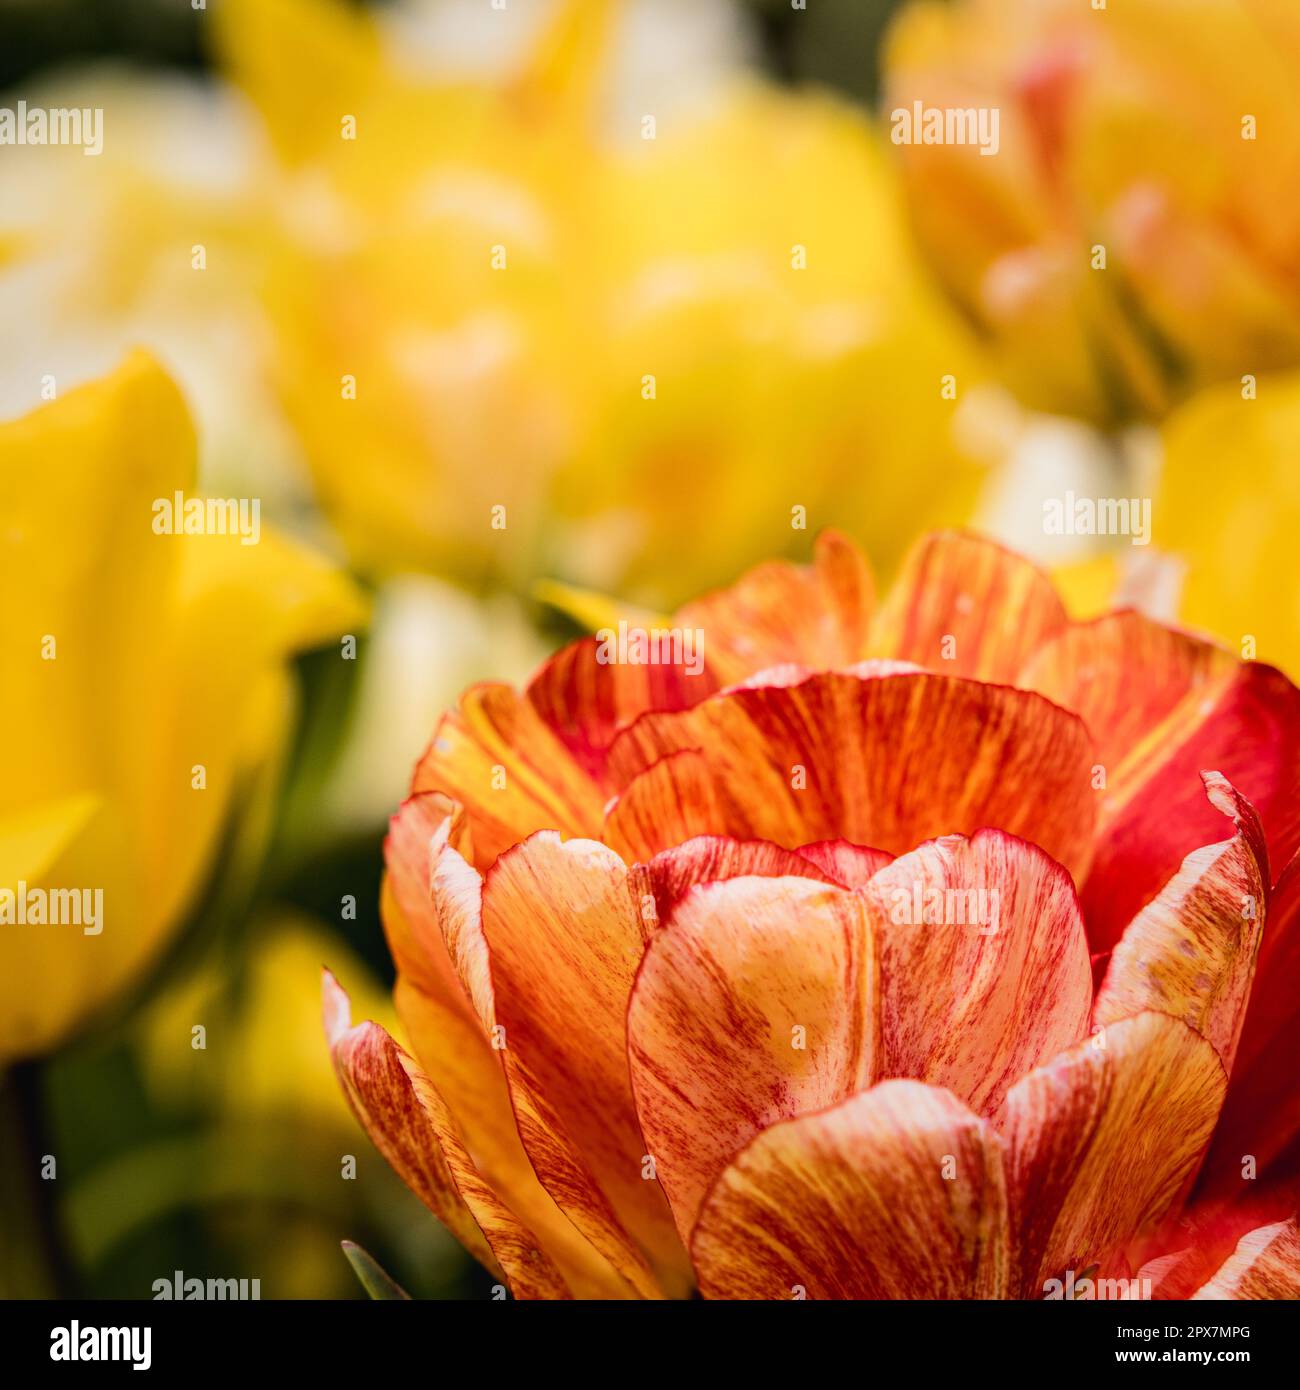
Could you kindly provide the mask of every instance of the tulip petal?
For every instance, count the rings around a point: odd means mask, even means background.
[[[1236,823],[1238,833],[1229,840],[1194,851],[1185,858],[1179,872],[1135,918],[1112,953],[1107,974],[1095,1006],[1094,1022],[1102,1026],[1150,1009],[1181,1019],[1215,1046],[1226,1071],[1231,1074],[1264,925],[1268,869],[1263,833],[1253,807],[1217,772],[1203,777],[1212,804]]]
[[[675,615],[677,624],[703,632],[709,669],[723,682],[731,685],[763,670],[788,663],[823,669],[848,666],[865,657],[874,594],[869,566],[859,547],[840,533],[827,530],[816,539],[812,566],[798,566],[785,561],[770,561],[755,567],[730,587],[687,604]]]
[[[421,989],[471,1021],[475,1017],[436,920],[430,893],[432,873],[438,850],[445,845],[451,829],[443,798],[435,794],[422,794],[408,798],[391,820],[383,854],[387,871],[386,889],[393,897],[401,915],[386,914],[385,922],[391,952],[400,971],[417,981]]]
[[[871,648],[874,655],[908,661],[950,674],[1010,685],[1030,655],[1067,627],[1067,613],[1049,578],[1031,562],[984,538],[944,531],[923,538],[913,547],[872,629]]]
[[[876,977],[869,922],[860,897],[806,877],[748,877],[697,886],[686,895],[647,947],[629,1004],[627,1026],[630,1069],[642,1130],[683,1239],[687,1240],[708,1186],[745,1142],[777,1120],[831,1104],[870,1083],[873,1074]]]
[[[718,783],[703,752],[692,748],[683,748],[664,757],[636,777],[608,807],[602,838],[630,863],[652,861],[658,854],[697,837],[723,837],[727,825],[743,822],[744,816],[728,803],[726,788]]]
[[[1238,663],[1223,647],[1158,623],[1135,611],[1110,612],[1092,621],[1069,626],[1031,656],[1015,683],[1077,713],[1088,727],[1112,792],[1123,784],[1125,760],[1192,690],[1200,690],[1233,674]]]
[[[581,768],[597,783],[604,783],[606,753],[617,732],[646,710],[678,710],[687,708],[718,689],[718,682],[703,665],[705,650],[698,648],[698,669],[689,661],[625,661],[602,659],[604,647],[598,636],[575,641],[547,661],[529,683],[525,694],[534,709],[563,742]]]
[[[1297,854],[1278,880],[1270,901],[1240,1043],[1230,1077],[1227,1099],[1197,1190],[1208,1198],[1255,1202],[1266,1196],[1292,1207],[1300,1193],[1300,1084],[1294,1060],[1300,1053],[1300,935],[1300,858]]]
[[[764,839],[789,848],[815,840],[841,838],[896,854],[943,833],[971,833],[988,824],[1032,839],[1078,878],[1088,862],[1094,813],[1091,742],[1078,718],[1032,693],[924,672],[876,674],[814,673],[789,684],[732,688],[680,714],[646,714],[616,739],[610,762],[622,784],[673,754],[695,749],[688,780],[673,776],[667,792],[650,799],[631,786],[624,795],[639,801],[635,841],[640,858],[677,843],[684,822],[690,833]],[[647,808],[677,801],[683,810],[657,827]],[[629,814],[616,802],[609,818],[630,842]]]
[[[625,866],[607,846],[587,840],[562,841],[555,832],[540,832],[501,856],[485,879],[481,927],[489,958],[501,1052],[524,1144],[540,1179],[572,1221],[640,1292],[653,1295],[661,1284],[675,1293],[686,1278],[688,1267],[659,1184],[649,1176],[628,1075],[625,1019],[627,1002],[643,948],[640,924],[630,901]]]
[[[650,925],[665,923],[693,885],[749,876],[773,878],[799,877],[843,884],[806,857],[759,840],[738,840],[715,836],[698,836],[653,857],[649,863],[634,865],[629,874],[629,887],[635,908]],[[646,917],[646,895],[652,899],[652,916]]]
[[[1260,1228],[1242,1237],[1234,1253],[1208,1282],[1191,1296],[1193,1301],[1224,1300],[1300,1300],[1300,1224],[1293,1218]]]
[[[879,871],[864,891],[877,908],[881,982],[881,1076],[912,1077],[950,1090],[979,1114],[994,1113],[1015,1081],[1078,1040],[1085,1032],[1093,992],[1086,935],[1070,875],[1034,845],[996,830],[981,830],[970,838],[950,836],[927,843]]]
[[[829,880],[850,888],[857,888],[863,885],[877,872],[891,862],[893,856],[883,851],[855,844],[843,839],[833,839],[799,846],[798,855],[820,867]]]
[[[473,687],[463,697],[457,710],[444,715],[412,778],[412,793],[439,791],[462,805],[471,837],[475,866],[485,871],[502,852],[537,830],[554,828],[568,834],[597,834],[602,821],[602,799],[594,783],[528,701],[507,685],[486,684]]]
[[[981,1299],[1007,1296],[1009,1242],[1001,1144],[995,1132],[944,1091],[912,1081],[888,1081],[828,1109],[777,1124],[754,1139],[721,1175],[704,1204],[691,1246],[702,1290],[707,1297],[766,1299]]]
[[[427,1207],[491,1273],[503,1273],[518,1298],[563,1298],[569,1296],[564,1281],[531,1234],[481,1178],[445,1105],[430,1081],[382,1028],[370,1022],[351,1027],[349,1001],[327,970],[323,980],[325,1022],[335,1066],[349,1104],[378,1150]]]
[[[1300,846],[1300,692],[1277,670],[1248,662],[1220,681],[1192,690],[1127,759],[1120,788],[1102,799],[1093,869],[1081,892],[1092,948],[1099,953],[1113,947],[1127,925],[1177,871],[1186,853],[1215,841],[1221,831],[1217,812],[1202,795],[1201,770],[1216,769],[1256,808],[1267,837],[1270,862],[1285,865]]]
[[[1012,1227],[1021,1232],[1021,1297],[1040,1297],[1045,1280],[1105,1264],[1128,1242],[1163,1218],[1179,1199],[1211,1135],[1226,1087],[1222,1065],[1210,1044],[1179,1021],[1160,1014],[1146,1013],[1116,1023],[1025,1077],[1009,1093],[997,1123],[1010,1148],[1007,1171]]]

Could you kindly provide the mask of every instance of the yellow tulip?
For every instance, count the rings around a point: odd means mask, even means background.
[[[1282,195],[1300,175],[1300,120],[1294,104],[1294,72],[1300,60],[1300,19],[1291,0],[1126,0],[1102,9],[1081,0],[963,0],[950,6],[927,1],[904,8],[887,45],[885,111],[892,119],[915,227],[941,282],[990,342],[1008,379],[1031,404],[1111,423],[1163,414],[1184,395],[1210,382],[1300,362],[1300,204]],[[917,103],[923,128],[939,113],[974,109],[998,117],[997,139],[983,149],[948,141],[920,144]]]
[[[1159,488],[1152,504],[1154,542],[1187,560],[1181,615],[1186,621],[1214,632],[1246,658],[1282,667],[1293,679],[1300,678],[1300,556],[1295,539],[1300,532],[1300,474],[1295,463],[1300,441],[1300,376],[1294,373],[1261,380],[1255,400],[1236,384],[1209,391],[1189,402],[1166,422],[1163,435],[1165,457]]]
[[[304,445],[323,501],[361,567],[381,572],[411,567],[517,584],[541,574],[663,605],[723,579],[752,554],[792,550],[829,519],[869,539],[887,567],[920,525],[967,516],[980,475],[952,440],[953,419],[978,373],[969,342],[913,266],[889,169],[867,118],[828,96],[784,93],[756,81],[725,83],[707,110],[604,127],[596,98],[617,5],[566,4],[518,73],[456,81],[410,72],[389,56],[370,18],[324,0],[230,0],[218,17],[226,68],[261,110],[274,152],[275,229],[267,277],[282,399]]]
[[[194,492],[196,438],[177,387],[149,357],[136,353],[113,373],[0,428],[0,647],[6,659],[0,689],[0,725],[6,737],[4,778],[0,780],[0,1060],[39,1053],[55,1045],[116,996],[157,957],[209,875],[218,839],[282,745],[294,699],[286,659],[361,620],[358,600],[349,583],[319,557],[264,529],[255,545],[238,535],[159,535],[159,505]]]

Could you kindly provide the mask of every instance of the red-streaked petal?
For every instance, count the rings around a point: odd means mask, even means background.
[[[1031,656],[1016,682],[1079,714],[1092,734],[1100,762],[1106,767],[1112,791],[1121,785],[1126,756],[1192,692],[1231,675],[1238,663],[1226,649],[1188,633],[1165,627],[1136,611],[1111,612],[1089,622],[1072,625]]]
[[[634,865],[629,875],[629,888],[642,922],[652,927],[665,922],[693,885],[746,876],[777,877],[800,877],[841,883],[808,858],[760,840],[738,840],[715,836],[697,836],[657,855],[647,863]]]
[[[629,896],[625,866],[607,846],[588,840],[562,841],[554,832],[540,832],[500,857],[484,881],[482,929],[488,952],[502,1056],[525,1147],[541,1180],[578,1227],[642,1293],[655,1291],[649,1269],[675,1293],[689,1275],[661,1187],[648,1172],[628,1075],[625,1018],[633,980],[642,955],[642,933]]]
[[[603,817],[603,798],[595,784],[528,701],[507,685],[485,684],[467,690],[457,709],[443,716],[413,778],[412,793],[439,791],[460,804],[469,829],[475,866],[484,871],[504,851],[540,828],[578,835],[598,833]]]
[[[881,850],[854,844],[844,839],[818,841],[797,847],[800,857],[820,867],[830,879],[850,888],[860,888],[877,872],[891,862],[893,856]]]
[[[437,853],[447,844],[451,826],[444,798],[433,793],[409,797],[392,819],[383,849],[387,874],[383,893],[390,894],[399,912],[383,915],[390,949],[399,970],[448,1007],[473,1018],[472,1007],[448,954],[436,917],[430,891],[432,871]],[[470,869],[476,883],[480,876]]]
[[[1300,692],[1277,670],[1253,663],[1240,666],[1232,676],[1191,692],[1143,742],[1125,765],[1120,788],[1102,798],[1093,869],[1081,893],[1093,951],[1110,949],[1136,914],[1177,871],[1185,855],[1221,836],[1218,813],[1203,797],[1200,772],[1216,768],[1256,809],[1267,838],[1269,861],[1279,865],[1289,862],[1300,843]]]
[[[798,566],[785,561],[769,561],[752,569],[733,585],[684,606],[675,617],[675,623],[703,631],[708,666],[725,684],[733,684],[765,669],[791,663],[822,670],[849,665],[865,656],[874,595],[870,570],[860,549],[842,534],[827,530],[817,538],[812,566]]]
[[[708,1186],[744,1143],[776,1120],[833,1103],[871,1082],[873,1066],[876,981],[868,919],[860,896],[807,878],[740,878],[694,887],[648,944],[628,1011],[628,1053],[642,1131],[683,1238],[687,1239]]]
[[[698,660],[670,662],[601,661],[602,644],[599,635],[577,640],[549,659],[531,679],[525,692],[534,709],[558,735],[578,763],[597,784],[604,785],[606,751],[619,730],[646,710],[681,710],[719,689],[719,682],[703,664],[704,650],[698,651]]]
[[[1197,1187],[1206,1199],[1255,1202],[1272,1193],[1290,1208],[1300,1199],[1300,1081],[1295,1060],[1300,1056],[1300,885],[1300,858],[1298,854],[1284,870],[1271,896],[1240,1042],[1230,1077],[1228,1094],[1211,1150]]]
[[[1209,1282],[1192,1295],[1193,1300],[1300,1300],[1300,1224],[1293,1218],[1252,1231],[1241,1239],[1235,1251]]]
[[[1012,1227],[1021,1234],[1021,1297],[1041,1297],[1045,1280],[1100,1265],[1105,1276],[1118,1250],[1163,1219],[1179,1200],[1210,1138],[1226,1087],[1222,1065],[1210,1044],[1180,1021],[1152,1012],[1116,1023],[1025,1077],[1010,1091],[996,1124],[1009,1144],[1008,1185]]]
[[[1231,1071],[1244,1018],[1265,918],[1269,871],[1262,829],[1252,806],[1215,772],[1204,776],[1210,801],[1238,827],[1232,839],[1198,849],[1186,857],[1178,873],[1134,919],[1115,948],[1094,1011],[1094,1023],[1102,1026],[1150,1009],[1181,1019],[1215,1046],[1227,1073]]]
[[[518,1298],[564,1298],[570,1295],[562,1277],[531,1233],[482,1179],[444,1102],[426,1076],[379,1025],[367,1022],[351,1027],[348,998],[327,971],[323,979],[325,1024],[335,1068],[351,1108],[381,1154],[428,1208],[492,1273],[502,1272]]]
[[[837,837],[898,854],[929,838],[992,826],[1032,839],[1078,877],[1090,858],[1095,795],[1091,789],[1092,749],[1081,720],[1033,693],[922,672],[868,676],[839,673],[810,674],[790,685],[736,688],[677,715],[645,715],[618,738],[610,758],[621,783],[681,750],[697,750],[690,762],[691,785],[674,789],[688,810],[689,831],[765,839],[786,847]],[[679,841],[680,818],[666,817],[663,831],[643,812],[635,817],[639,852],[657,851]],[[630,841],[622,806],[610,814]]]
[[[863,892],[876,905],[881,975],[881,1076],[914,1078],[949,1089],[978,1113],[993,1114],[1017,1079],[1083,1037],[1093,996],[1086,934],[1070,875],[1036,846],[1000,831],[985,829],[971,837],[948,836],[923,845],[880,870]]]
[[[715,1298],[784,1299],[977,1299],[1006,1297],[1010,1260],[1002,1148],[996,1133],[947,1092],[912,1081],[887,1081],[826,1110],[779,1123],[755,1138],[721,1175],[704,1204],[691,1246],[703,1294]]]
[[[939,533],[920,540],[912,550],[872,629],[871,647],[873,654],[912,662],[945,673],[1005,684],[1013,683],[1029,656],[1068,625],[1064,606],[1047,576],[1029,561],[982,537],[956,533]]]
[[[649,862],[662,852],[696,837],[731,838],[720,828],[743,819],[729,804],[725,787],[719,786],[702,751],[687,747],[664,757],[636,777],[608,807],[602,838],[629,863]]]

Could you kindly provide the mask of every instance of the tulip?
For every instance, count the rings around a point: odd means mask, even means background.
[[[830,96],[786,93],[753,79],[721,82],[702,112],[653,110],[612,127],[598,100],[618,5],[569,2],[509,76],[453,79],[415,72],[394,57],[372,18],[326,0],[229,0],[217,17],[223,68],[249,96],[264,121],[273,156],[265,283],[280,394],[306,452],[321,499],[360,568],[383,574],[405,569],[522,586],[538,572],[664,604],[726,579],[748,557],[786,548],[831,509],[893,563],[918,525],[963,521],[973,504],[980,473],[953,435],[954,415],[980,375],[972,344],[915,266],[887,165],[867,118]],[[513,31],[512,11],[500,13],[502,43]]]
[[[1292,185],[1300,164],[1300,128],[1290,90],[1300,39],[1290,0],[1126,0],[1102,8],[1078,0],[964,0],[950,6],[926,1],[903,8],[886,49],[885,112],[973,110],[1000,114],[997,154],[955,143],[898,143],[913,222],[938,278],[987,339],[1008,380],[1032,405],[1112,424],[1162,415],[1183,396],[1205,384],[1300,362],[1300,212],[1275,190]]]
[[[1278,672],[1128,610],[1073,623],[1047,577],[1027,561],[973,535],[939,534],[921,540],[881,604],[862,553],[827,532],[808,567],[773,561],[680,610],[646,641],[661,663],[637,663],[599,635],[565,647],[519,692],[499,684],[473,686],[439,723],[387,839],[382,915],[398,973],[395,1002],[411,1051],[374,1023],[352,1024],[344,990],[326,974],[324,1018],[342,1088],[377,1148],[438,1218],[520,1298],[708,1295],[717,1298],[1036,1298],[1179,1287],[1213,1298],[1300,1294],[1295,1198],[1300,1110],[1289,1062],[1299,1035],[1292,980],[1300,935],[1300,692]],[[707,654],[697,676],[678,632]]]
[[[0,643],[6,659],[0,706],[9,740],[0,803],[0,1060],[36,1055],[55,1046],[118,996],[158,958],[203,888],[235,807],[260,806],[288,730],[294,695],[287,664],[294,652],[319,644],[361,617],[357,598],[349,583],[319,557],[262,527],[257,545],[245,545],[239,535],[157,535],[157,504],[194,491],[195,437],[181,394],[152,359],[137,353],[111,374],[0,428]],[[103,904],[93,925],[77,924],[72,910],[85,900]],[[19,898],[46,906],[43,923],[17,910]],[[235,843],[252,849],[252,826]]]
[[[1188,560],[1180,611],[1185,620],[1218,634],[1244,657],[1272,662],[1294,677],[1300,675],[1300,570],[1294,541],[1300,524],[1300,481],[1293,462],[1300,431],[1300,375],[1293,373],[1262,378],[1257,387],[1231,384],[1200,394],[1175,412],[1162,427],[1164,461],[1152,511],[1155,544]]]

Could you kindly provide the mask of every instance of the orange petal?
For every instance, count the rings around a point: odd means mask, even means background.
[[[629,889],[642,922],[654,926],[665,922],[693,885],[747,876],[776,877],[796,877],[839,882],[802,855],[757,840],[738,840],[715,836],[699,836],[658,854],[647,863],[635,864],[629,875]]]
[[[384,913],[385,930],[397,968],[448,1008],[463,1013],[468,1021],[474,1018],[470,1003],[449,956],[435,916],[430,890],[433,865],[438,850],[447,843],[451,825],[444,798],[433,793],[409,797],[391,819],[383,850],[387,874],[381,898],[390,895],[397,910]]]
[[[1180,1198],[1209,1140],[1226,1089],[1222,1065],[1210,1044],[1178,1020],[1146,1012],[1113,1025],[1022,1079],[1009,1093],[997,1124],[1009,1144],[1008,1183],[1012,1227],[1022,1233],[1021,1297],[1041,1297],[1045,1280],[1100,1264],[1104,1275],[1118,1250],[1167,1215]]]
[[[721,1175],[704,1204],[691,1246],[702,1290],[707,1297],[767,1299],[981,1299],[1007,1296],[1009,1243],[1001,1145],[995,1132],[946,1092],[912,1081],[887,1081],[832,1108],[779,1123],[756,1138]]]
[[[646,714],[618,738],[610,759],[622,784],[672,754],[695,749],[688,780],[672,778],[670,792],[642,797],[634,817],[616,802],[609,822],[635,843],[641,856],[675,844],[684,820],[693,834],[710,833],[769,840],[785,848],[836,837],[896,854],[944,833],[971,833],[988,824],[1032,839],[1078,877],[1089,859],[1095,795],[1090,789],[1091,745],[1080,720],[1033,693],[923,672],[876,674],[820,673],[802,676],[793,684],[732,688],[680,714]],[[684,812],[656,824],[649,810],[677,799]],[[624,797],[638,797],[635,783]]]
[[[800,857],[820,867],[830,880],[851,888],[861,887],[877,872],[891,861],[893,856],[883,851],[854,844],[844,839],[833,839],[799,846],[798,851]]]
[[[1221,833],[1219,814],[1202,795],[1201,770],[1216,769],[1256,808],[1268,842],[1268,857],[1273,864],[1286,864],[1300,846],[1300,693],[1279,671],[1250,662],[1237,668],[1230,676],[1192,690],[1129,756],[1122,769],[1121,785],[1102,799],[1094,866],[1081,894],[1093,949],[1099,953],[1113,946],[1129,923],[1177,871],[1186,854],[1217,839]]]
[[[554,832],[540,832],[501,856],[485,879],[481,926],[489,957],[501,1052],[524,1143],[538,1176],[570,1219],[640,1292],[654,1295],[661,1282],[671,1293],[681,1290],[689,1269],[662,1192],[647,1164],[628,1077],[625,1016],[633,979],[642,954],[642,933],[630,899],[625,866],[607,846],[587,840],[562,841]]]
[[[1268,869],[1262,829],[1253,808],[1220,774],[1206,773],[1204,779],[1211,803],[1237,825],[1237,835],[1189,854],[1178,873],[1136,917],[1114,949],[1094,1013],[1094,1021],[1101,1026],[1146,1010],[1156,1010],[1181,1019],[1213,1044],[1227,1072],[1231,1072],[1249,996],[1265,915]]]
[[[1067,613],[1049,578],[1029,561],[982,537],[949,532],[925,537],[912,549],[872,629],[871,650],[875,655],[909,661],[944,673],[1012,684],[1028,658],[1067,626]]]
[[[563,1298],[569,1295],[563,1279],[531,1233],[482,1179],[465,1147],[459,1131],[437,1091],[422,1072],[379,1025],[367,1022],[351,1027],[348,998],[326,970],[323,981],[325,1023],[335,1067],[349,1104],[379,1151],[407,1185],[467,1249],[494,1274],[503,1274],[518,1297],[527,1298]]]
[[[652,861],[657,854],[696,837],[722,835],[720,827],[741,822],[744,818],[730,803],[725,787],[719,785],[710,769],[708,758],[698,749],[684,748],[664,757],[636,777],[608,807],[602,838],[630,863]]]
[[[774,1121],[827,1105],[870,1083],[875,1047],[870,1031],[876,982],[868,919],[859,896],[803,877],[749,877],[698,886],[688,893],[647,947],[628,1010],[628,1053],[642,1130],[683,1239],[687,1239],[708,1186],[743,1144]]]
[[[881,970],[881,1076],[912,1077],[952,1091],[980,1114],[994,1113],[1015,1081],[1083,1036],[1093,995],[1086,936],[1075,890],[1068,874],[1036,846],[996,830],[981,830],[970,838],[951,836],[929,842],[880,870],[863,892],[876,904]]]
[[[1293,1218],[1252,1231],[1241,1239],[1235,1251],[1209,1282],[1192,1295],[1193,1300],[1300,1300],[1300,1224]]]
[[[603,662],[600,658],[602,644],[596,636],[575,641],[547,661],[529,683],[525,694],[535,710],[558,735],[579,765],[600,785],[604,780],[607,749],[620,729],[647,710],[683,710],[718,689],[719,683],[702,664],[704,650],[699,651],[701,665],[696,671],[691,663]]]
[[[1162,625],[1134,611],[1109,612],[1095,620],[1070,626],[1031,656],[1015,684],[1038,691],[1056,703],[1079,714],[1093,736],[1099,760],[1106,768],[1111,791],[1122,785],[1124,759],[1190,692],[1232,674],[1237,664],[1231,653],[1215,644]]]
[[[1268,1194],[1270,1205],[1284,1205],[1279,1215],[1292,1208],[1300,1191],[1300,1080],[1294,1060],[1300,1055],[1300,893],[1300,858],[1298,854],[1283,872],[1271,896],[1240,1043],[1230,1076],[1228,1096],[1197,1191],[1209,1198],[1256,1202]]]
[[[507,685],[483,684],[466,691],[457,710],[443,716],[413,778],[412,792],[438,791],[462,805],[472,843],[475,866],[485,871],[503,851],[539,829],[557,829],[570,834],[597,834],[602,821],[603,799],[595,784],[529,702]]]
[[[851,665],[866,655],[867,637],[874,599],[872,579],[865,557],[855,544],[837,531],[825,531],[817,538],[812,566],[798,566],[785,561],[770,561],[755,567],[730,587],[690,603],[677,612],[675,623],[703,631],[708,666],[724,684],[732,684],[765,669],[789,663],[824,669]]]

